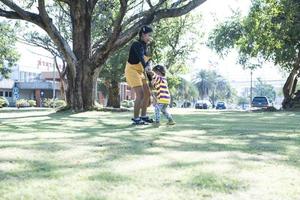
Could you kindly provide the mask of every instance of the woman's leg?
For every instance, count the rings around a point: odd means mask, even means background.
[[[135,119],[139,117],[140,112],[141,108],[142,108],[144,95],[143,88],[142,86],[138,86],[133,88],[136,96],[134,104],[134,117]]]
[[[142,108],[141,116],[146,116],[147,114],[147,109],[150,103],[150,89],[148,85],[149,84],[143,84],[143,95],[144,93],[143,97],[142,104],[141,110]]]

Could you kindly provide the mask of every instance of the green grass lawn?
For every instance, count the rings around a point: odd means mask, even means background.
[[[300,199],[300,113],[285,112],[265,113],[199,111],[178,109],[173,111],[177,126],[169,127],[164,125],[158,128],[151,126],[129,126],[131,113],[90,112],[77,114],[67,113],[53,113],[49,111],[26,112],[10,111],[0,112],[0,199],[50,199],[64,199],[147,200],[218,199],[293,200]]]

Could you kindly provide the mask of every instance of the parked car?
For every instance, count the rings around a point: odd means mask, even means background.
[[[186,101],[180,106],[183,108],[187,108],[191,107],[191,102],[187,101]]]
[[[217,102],[216,109],[227,109],[227,107],[225,103],[226,102]]]
[[[251,106],[255,108],[260,108],[269,107],[271,106],[270,102],[267,97],[263,96],[257,96],[255,97],[254,97],[252,101]]]
[[[208,109],[210,107],[210,103],[207,101],[198,101],[197,103],[196,101],[195,108],[196,109]]]

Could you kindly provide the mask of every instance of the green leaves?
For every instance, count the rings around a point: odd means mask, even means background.
[[[269,84],[268,84],[260,79],[257,79],[257,84],[256,82],[254,89],[253,87],[254,96],[264,96],[269,97],[267,98],[273,101],[275,100],[276,96],[276,92],[273,86]]]
[[[300,2],[296,0],[253,0],[249,14],[243,18],[240,16],[234,16],[227,21],[217,27],[210,35],[208,43],[208,46],[215,50],[219,55],[226,55],[231,49],[235,48],[239,51],[241,58],[245,63],[249,60],[259,57],[280,65],[283,69],[290,70],[297,57],[297,54],[300,49],[300,17],[299,13],[300,7]]]
[[[199,39],[202,35],[196,32],[196,23],[198,24],[201,17],[199,16],[187,15],[182,17],[166,19],[162,20],[154,25],[154,34],[153,36],[154,40],[151,46],[154,61],[155,61],[167,67],[168,71],[168,82],[170,90],[172,94],[176,99],[189,97],[190,98],[196,98],[198,95],[197,90],[191,85],[193,84],[187,82],[178,75],[188,73],[188,67],[186,63],[190,56],[195,50],[195,44]],[[188,85],[191,88],[187,88]]]
[[[8,78],[11,71],[11,68],[15,63],[18,60],[19,56],[16,50],[15,49],[16,37],[14,33],[14,30],[10,27],[8,23],[6,23],[2,22],[1,24],[0,22],[0,73],[3,77]]]
[[[200,36],[195,32],[192,31],[196,29],[195,24],[200,20],[200,16],[187,15],[182,17],[165,19],[159,22],[154,25],[154,36],[153,34],[154,41],[152,45],[153,52],[153,58],[158,61],[164,65],[166,65],[169,70],[174,65],[182,65],[182,60],[185,64],[185,61],[192,51],[193,52],[195,50],[194,43],[198,40]],[[188,37],[190,39],[184,39]]]
[[[216,102],[218,100],[222,100],[226,99],[227,100],[231,99],[233,95],[233,91],[228,81],[226,80],[220,75],[215,71],[209,70],[202,70],[197,73],[197,74],[194,79],[194,82],[199,92],[201,99],[209,98],[212,102]]]
[[[242,35],[243,37],[243,31],[242,24],[240,20],[240,14],[237,14],[233,16],[227,21],[222,24],[219,24],[216,28],[212,33],[210,33],[208,41],[208,46],[213,49],[219,54],[223,56],[227,55],[231,49],[236,47],[239,43],[245,43],[243,40]]]

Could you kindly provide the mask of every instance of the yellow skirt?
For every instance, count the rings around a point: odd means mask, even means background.
[[[147,83],[144,71],[142,64],[131,64],[127,62],[125,69],[125,73],[126,81],[129,86],[133,88],[135,87],[142,86]]]

